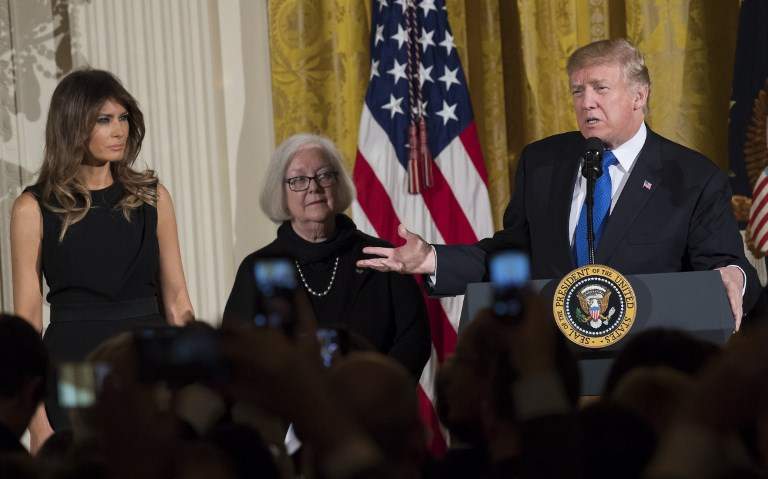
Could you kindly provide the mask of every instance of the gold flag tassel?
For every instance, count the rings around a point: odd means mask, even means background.
[[[432,168],[432,156],[429,149],[427,127],[423,112],[420,112],[419,127],[419,143],[420,157],[422,164],[423,183],[425,188],[431,188],[434,184]]]
[[[411,122],[409,129],[409,154],[408,169],[409,191],[410,194],[419,194],[421,191],[421,184],[419,171],[420,153],[418,146],[419,137],[418,132],[418,127],[415,122]]]
[[[409,84],[409,107],[410,112],[409,139],[409,153],[408,168],[409,194],[419,194],[425,189],[433,186],[432,158],[429,150],[427,134],[427,126],[424,117],[421,89],[422,84],[418,67],[421,61],[420,43],[417,41],[419,29],[418,12],[418,2],[408,1],[405,13],[406,21],[406,27],[408,31],[407,67],[406,72]]]

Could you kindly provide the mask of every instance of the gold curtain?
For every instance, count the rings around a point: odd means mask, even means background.
[[[627,36],[645,55],[653,83],[648,124],[658,133],[701,152],[723,167],[727,166],[727,121],[739,4],[739,0],[446,0],[449,17],[466,75],[489,176],[489,189],[496,227],[500,227],[502,215],[510,194],[509,186],[519,152],[527,142],[576,128],[565,69],[567,58],[574,49],[595,40]],[[356,148],[358,123],[370,67],[369,45],[371,2],[367,0],[269,0],[271,63],[276,142],[302,130],[324,133],[339,145],[351,172]]]
[[[269,0],[270,53],[274,123],[277,143],[298,132],[311,132],[324,134],[336,143],[344,156],[348,171],[352,171],[356,148],[358,126],[370,70],[369,36],[370,32],[371,2],[358,0]]]

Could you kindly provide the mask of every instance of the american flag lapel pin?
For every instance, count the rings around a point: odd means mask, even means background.
[[[649,191],[652,189],[652,183],[644,179],[643,188]]]

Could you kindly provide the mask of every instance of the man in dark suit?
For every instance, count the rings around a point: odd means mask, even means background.
[[[735,330],[740,326],[743,311],[753,305],[759,293],[759,282],[753,269],[744,258],[742,240],[730,207],[731,192],[726,175],[704,156],[664,138],[648,129],[644,123],[651,81],[641,53],[624,39],[594,42],[575,51],[568,60],[568,72],[579,131],[552,136],[528,145],[523,151],[518,164],[513,197],[504,214],[504,229],[472,246],[432,246],[400,225],[400,233],[407,243],[397,249],[369,248],[363,250],[381,258],[361,261],[357,265],[385,271],[429,274],[434,295],[463,294],[467,283],[486,279],[486,255],[500,249],[517,248],[530,252],[532,278],[537,279],[558,278],[585,262],[586,215],[583,211],[587,184],[580,171],[586,138],[599,138],[604,146],[604,172],[595,191],[604,191],[602,216],[596,199],[594,227],[597,263],[609,265],[624,274],[637,274],[718,269],[723,281],[734,316]]]

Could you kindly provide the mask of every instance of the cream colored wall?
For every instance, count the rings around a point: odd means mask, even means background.
[[[61,15],[55,15],[50,5],[45,2],[30,2],[26,0],[12,0],[0,3],[0,311],[12,311],[12,299],[9,230],[11,206],[24,187],[33,181],[42,160],[45,122],[50,95],[55,87],[57,72],[66,59],[56,53],[61,36],[54,36],[54,26],[64,22]],[[47,306],[44,310],[44,324],[47,324],[48,310]]]
[[[233,252],[236,265],[249,253],[267,244],[274,239],[276,227],[258,208],[258,193],[270,155],[274,148],[274,132],[272,115],[267,8],[267,0],[219,0],[219,18],[221,27],[222,73],[226,122],[230,192],[234,247]]]

